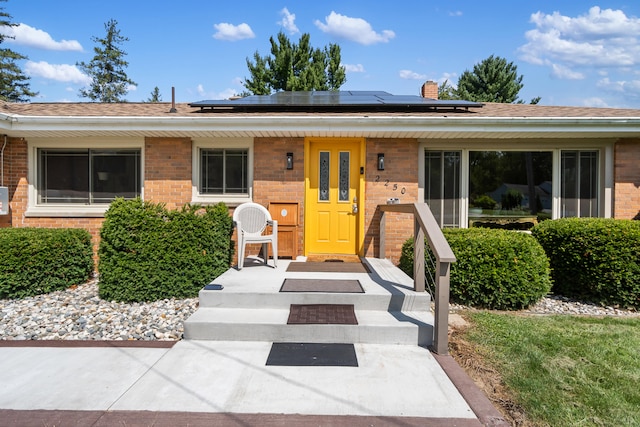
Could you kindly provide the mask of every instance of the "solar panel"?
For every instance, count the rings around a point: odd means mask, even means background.
[[[283,91],[268,95],[253,95],[240,98],[224,100],[207,100],[190,103],[190,106],[203,110],[278,111],[343,110],[372,111],[403,109],[407,110],[442,109],[465,109],[482,107],[483,104],[474,102],[458,100],[437,100],[426,98],[416,95],[395,95],[382,91]]]

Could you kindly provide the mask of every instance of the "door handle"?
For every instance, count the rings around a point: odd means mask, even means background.
[[[354,203],[352,206],[352,213],[356,214],[357,212],[358,214],[358,205]]]

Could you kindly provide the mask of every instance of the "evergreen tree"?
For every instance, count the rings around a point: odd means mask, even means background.
[[[492,55],[474,66],[473,71],[465,70],[459,78],[457,87],[454,91],[456,99],[460,99],[478,102],[517,103],[525,103],[521,100],[517,100],[519,92],[523,86],[523,76],[517,74],[517,67],[513,62],[509,62],[504,58]],[[536,104],[540,101],[540,97],[532,99],[531,103]]]
[[[265,95],[279,91],[337,90],[346,82],[346,72],[345,67],[341,65],[341,54],[339,45],[332,44],[322,49],[312,47],[310,43],[310,35],[305,33],[301,37],[298,44],[292,43],[283,32],[279,32],[276,39],[270,37],[271,49],[271,56],[262,56],[256,51],[253,56],[253,60],[247,58],[246,62],[251,77],[246,79],[243,84],[250,94],[259,95]]]
[[[449,83],[447,79],[443,83],[438,86],[438,99],[445,100],[451,100],[458,99],[456,96],[455,92],[455,88],[450,84]]]
[[[125,69],[129,63],[123,59],[126,53],[118,46],[129,39],[120,35],[116,20],[112,19],[105,24],[106,38],[91,37],[93,41],[98,44],[94,49],[95,55],[89,63],[82,62],[75,64],[93,79],[89,87],[80,90],[80,96],[96,101],[108,103],[113,102],[127,102],[123,97],[127,94],[129,85],[136,85],[126,74]]]
[[[28,59],[27,57],[7,48],[0,48],[0,100],[11,102],[28,102],[30,98],[36,96],[37,92],[31,91],[29,82],[30,78],[24,74],[16,62],[17,61]],[[4,11],[4,7],[0,6],[0,45],[8,38],[13,38],[5,35],[1,28],[17,26],[17,24],[11,22],[11,16]],[[8,0],[0,0],[5,3]]]
[[[153,91],[152,90],[150,97],[144,102],[151,103],[157,103],[162,102],[162,98],[158,87],[156,86]]]

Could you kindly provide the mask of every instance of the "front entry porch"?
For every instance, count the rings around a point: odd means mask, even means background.
[[[452,425],[475,427],[482,425],[466,399],[466,385],[461,391],[453,379],[461,376],[445,370],[450,356],[437,356],[425,348],[433,343],[434,322],[428,293],[414,291],[414,281],[386,259],[364,258],[361,264],[368,270],[358,269],[359,264],[330,262],[309,264],[327,264],[325,271],[300,271],[302,262],[279,259],[277,268],[265,266],[262,260],[248,258],[242,270],[232,268],[214,280],[223,290],[200,290],[200,308],[184,323],[184,349],[199,352],[199,367],[189,366],[192,376],[202,376],[211,392],[206,399],[213,399],[224,411],[255,414],[292,413],[310,416],[344,416],[345,425],[418,425],[429,426]],[[353,305],[357,324],[288,324],[292,305],[327,305]],[[321,352],[311,354],[314,363],[299,363],[299,353],[290,359],[287,354],[274,355],[274,349],[284,347],[289,352],[295,352],[299,345],[350,347],[355,359],[345,363],[322,364],[324,358],[332,359],[333,355]],[[346,292],[281,292],[285,279],[359,283],[361,289],[352,287]],[[185,362],[175,358],[176,366]]]
[[[295,261],[279,260],[277,268],[264,265],[261,260],[248,258],[242,270],[230,269],[213,282],[223,286],[222,290],[200,290],[200,307],[184,324],[184,337],[189,340],[248,341],[323,343],[412,344],[426,347],[432,345],[434,320],[430,308],[430,297],[428,293],[413,291],[413,280],[388,261],[375,258],[363,258],[363,264],[368,271],[354,272],[352,268],[341,269],[336,263],[327,262],[332,267],[329,272],[311,271],[291,271],[290,264]],[[291,305],[352,305],[358,324],[288,324]],[[323,281],[358,281],[364,292],[322,292],[318,291],[280,292],[285,279],[313,279]]]

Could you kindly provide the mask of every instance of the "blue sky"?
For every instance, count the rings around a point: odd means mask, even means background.
[[[122,45],[129,63],[126,74],[137,83],[125,98],[133,102],[146,100],[157,85],[164,101],[171,101],[171,86],[175,87],[177,102],[191,102],[206,99],[223,99],[243,91],[242,80],[249,75],[245,60],[257,51],[263,56],[269,53],[269,38],[282,30],[295,43],[303,33],[309,33],[313,47],[322,47],[332,43],[340,45],[347,76],[343,90],[381,90],[400,95],[417,94],[423,82],[428,80],[456,82],[463,71],[493,54],[514,62],[524,78],[520,97],[527,101],[540,95],[542,105],[559,105],[640,108],[640,3],[636,0],[608,1],[515,1],[439,0],[376,1],[366,0],[283,1],[131,0],[10,0],[0,4],[18,26],[11,30],[15,40],[5,40],[5,46],[29,57],[19,65],[31,78],[31,88],[40,94],[33,102],[86,101],[78,95],[79,89],[87,85],[87,78],[76,66],[76,62],[89,62],[94,54],[92,37],[105,37],[105,22],[115,18],[122,35],[130,39]]]

